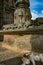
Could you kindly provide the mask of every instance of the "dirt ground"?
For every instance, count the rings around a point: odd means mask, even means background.
[[[25,53],[29,52],[30,51],[20,49],[14,46],[14,47],[11,46],[5,43],[0,43],[0,65],[21,65],[22,61],[20,56]]]
[[[15,46],[13,47],[3,42],[4,43],[0,43],[0,65],[21,65],[23,63],[22,60],[22,55],[26,53],[31,52],[29,51],[20,49]],[[36,62],[36,65],[43,65],[43,63],[39,62]],[[31,63],[30,65],[32,65]]]

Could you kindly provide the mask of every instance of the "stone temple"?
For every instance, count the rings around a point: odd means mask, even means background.
[[[43,18],[38,18],[35,20],[31,20],[32,16],[30,10],[30,4],[29,0],[13,0],[15,1],[9,0],[10,1],[4,0],[4,8],[6,9],[3,9],[3,22],[4,22],[1,28],[3,30],[0,30],[0,34],[3,34],[4,36],[3,42],[6,44],[7,42],[7,45],[12,46],[10,47],[14,49],[14,47],[18,48],[17,52],[18,50],[19,52],[19,49],[25,51],[25,53],[30,53],[31,52],[32,53],[33,52],[37,54],[43,53]],[[5,59],[5,60],[9,58],[12,58],[8,56],[9,57]],[[8,4],[9,1],[10,4]],[[6,7],[5,5],[6,2]],[[13,6],[12,4],[13,2]],[[5,16],[4,14],[5,12]],[[12,2],[12,3],[11,4],[11,2]],[[10,17],[11,17],[11,18],[10,19]],[[6,45],[6,47],[7,47],[7,46]],[[10,49],[10,48],[9,47],[9,49]],[[22,51],[20,51],[20,52],[21,52]],[[24,54],[24,53],[23,52],[23,54]],[[15,54],[15,56],[16,56],[16,55]],[[3,62],[3,59],[2,60]]]

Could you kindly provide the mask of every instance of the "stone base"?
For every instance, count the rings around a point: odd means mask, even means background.
[[[38,52],[43,52],[43,35],[36,35],[32,34],[34,35],[4,35],[4,42],[6,42],[10,45],[14,47],[15,45],[18,49],[19,48],[23,50],[33,51]]]

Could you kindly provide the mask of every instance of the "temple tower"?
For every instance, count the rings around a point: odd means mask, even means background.
[[[19,27],[19,23],[21,26],[23,24],[28,25],[26,24],[30,25],[30,21],[31,17],[30,8],[29,9],[30,5],[29,0],[18,0],[15,2],[15,6],[14,17],[14,24],[17,24]]]

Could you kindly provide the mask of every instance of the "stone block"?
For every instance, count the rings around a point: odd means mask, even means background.
[[[4,35],[4,41],[8,43],[9,44],[14,47],[15,46],[20,49],[25,50],[38,52],[43,52],[43,35],[36,35],[32,34],[34,35]]]

